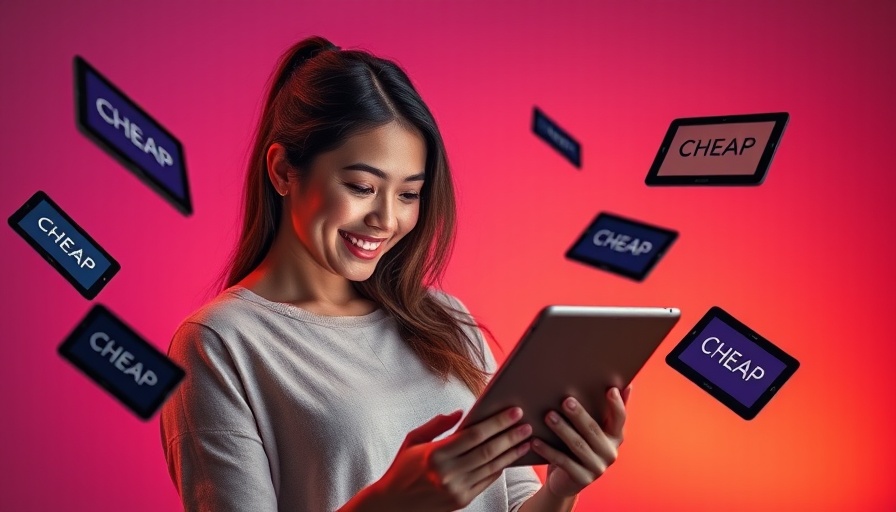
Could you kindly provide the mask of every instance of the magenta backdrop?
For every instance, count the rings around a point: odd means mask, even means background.
[[[896,116],[896,2],[719,2],[708,0],[672,2],[392,1],[260,2],[4,2],[0,10],[2,209],[7,217],[38,189],[46,190],[122,264],[122,270],[98,298],[164,351],[177,323],[209,297],[209,289],[234,241],[244,162],[265,81],[281,51],[301,38],[317,33],[346,48],[365,48],[404,66],[435,115],[445,139],[459,191],[459,237],[445,285],[495,332],[497,359],[503,360],[539,307],[549,303],[678,306],[683,319],[636,380],[621,457],[605,476],[583,493],[579,510],[892,510],[895,506],[894,295],[893,120]],[[0,385],[6,392],[2,424],[0,506],[3,510],[178,511],[179,501],[164,463],[156,418],[143,423],[56,354],[58,345],[91,306],[8,227],[0,229],[6,283]],[[803,367],[754,421],[743,421],[665,365],[662,358],[712,304],[721,306],[799,358]],[[81,54],[184,142],[195,215],[186,219],[75,129],[71,57]],[[648,188],[642,183],[671,118],[784,110],[792,117],[764,185],[750,188]],[[563,253],[600,209],[678,230],[680,238],[646,281],[640,284],[564,260]],[[529,131],[535,104],[583,144],[583,168],[579,172]]]

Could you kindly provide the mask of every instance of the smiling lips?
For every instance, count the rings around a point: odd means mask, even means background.
[[[347,247],[356,255],[365,259],[370,259],[376,256],[377,251],[386,239],[353,234],[339,230],[340,235],[346,242]]]

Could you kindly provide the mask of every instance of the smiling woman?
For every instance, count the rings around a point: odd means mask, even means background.
[[[282,58],[274,74],[253,145],[245,187],[242,230],[219,295],[183,321],[173,338],[168,355],[186,370],[186,378],[161,410],[161,434],[169,471],[187,510],[254,511],[470,510],[484,512],[518,510],[533,495],[545,496],[532,468],[507,466],[529,450],[530,425],[519,425],[520,410],[503,411],[462,432],[449,432],[482,391],[496,364],[477,324],[460,301],[438,289],[454,240],[455,196],[441,135],[431,114],[404,72],[393,63],[360,50],[341,50],[322,38],[313,37],[297,43]],[[536,500],[567,507],[569,499]]]
[[[294,236],[284,236],[281,246],[287,251],[286,259],[297,251],[305,252],[332,277],[325,277],[333,286],[327,290],[341,291],[343,298],[353,295],[350,283],[364,281],[371,277],[381,256],[403,239],[417,225],[420,209],[420,195],[426,174],[414,170],[424,168],[426,159],[426,144],[416,129],[403,127],[399,122],[394,121],[348,138],[340,148],[319,155],[312,163],[300,183],[297,175],[287,161],[285,149],[278,144],[271,145],[267,155],[267,165],[270,180],[285,199]],[[250,289],[257,279],[263,287],[266,264],[250,274],[243,284]],[[315,306],[313,299],[304,305],[312,310]]]

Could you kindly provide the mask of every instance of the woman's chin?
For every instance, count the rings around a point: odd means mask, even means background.
[[[344,266],[339,273],[349,281],[360,282],[368,280],[373,274],[375,269],[375,263],[371,262],[363,266],[366,268],[357,268],[362,265],[350,265]]]

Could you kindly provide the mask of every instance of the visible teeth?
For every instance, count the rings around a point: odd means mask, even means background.
[[[372,242],[362,241],[346,233],[346,235],[353,245],[360,247],[365,250],[371,251],[377,249],[382,242],[375,242],[377,243]]]

